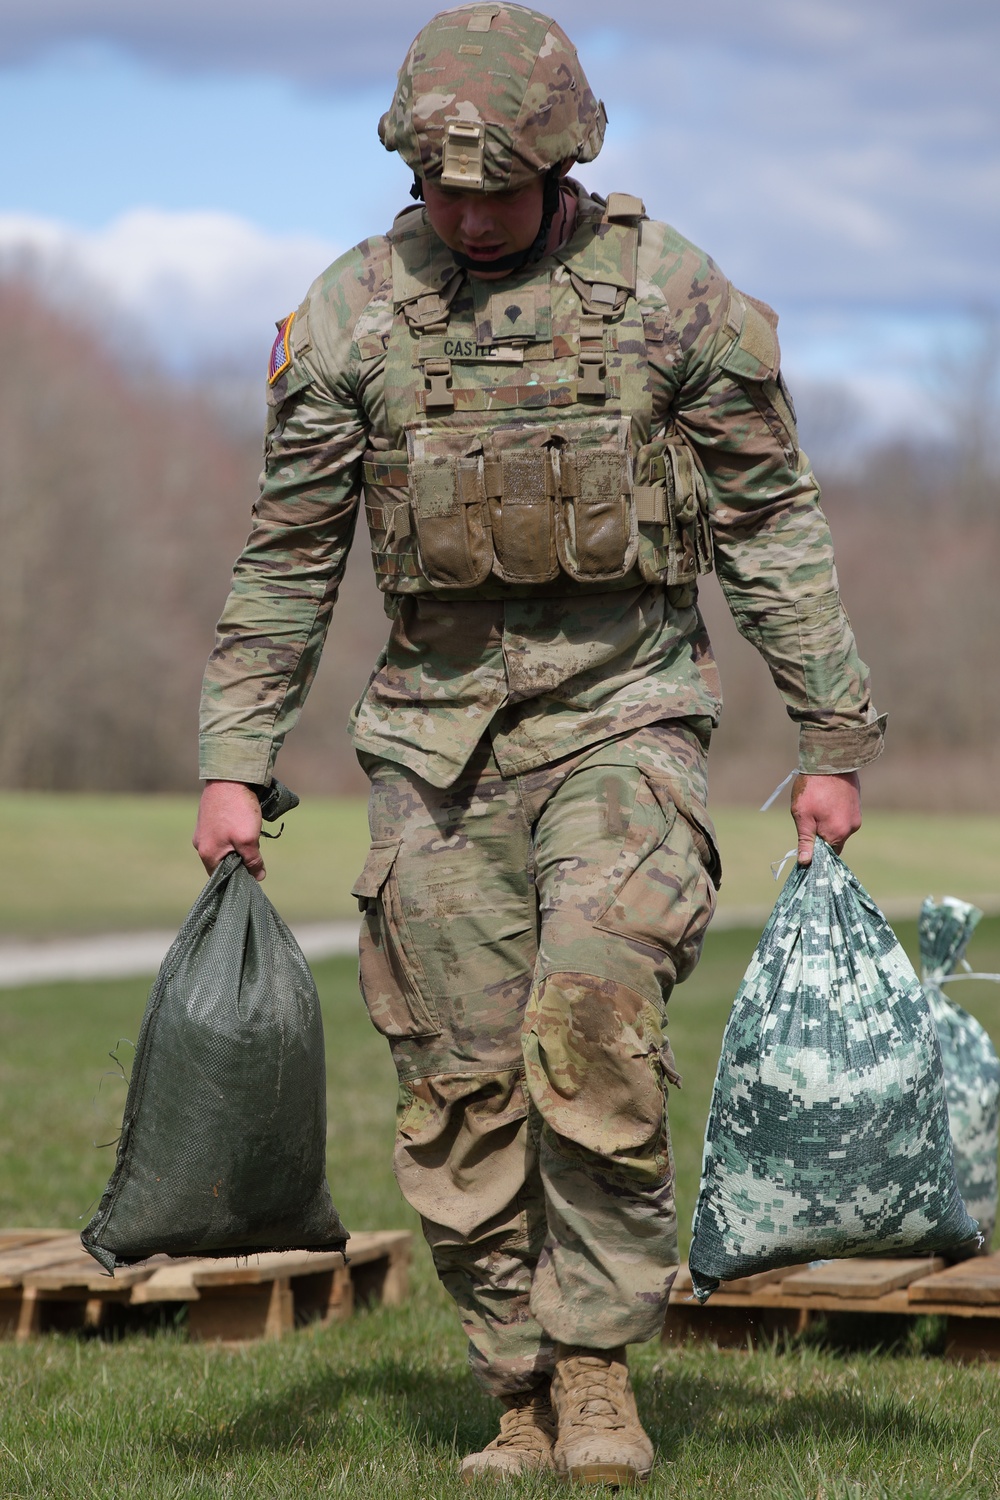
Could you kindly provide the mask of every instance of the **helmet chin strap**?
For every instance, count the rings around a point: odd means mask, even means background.
[[[542,215],[539,229],[533,242],[525,249],[504,256],[478,260],[453,249],[452,254],[457,264],[464,270],[496,272],[512,271],[537,262],[544,256],[553,220],[559,205],[560,195],[561,172],[558,164],[547,170],[544,178]],[[422,200],[423,194],[420,180],[417,176],[411,189],[411,197]]]

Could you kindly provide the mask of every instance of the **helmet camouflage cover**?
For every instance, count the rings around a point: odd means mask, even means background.
[[[606,121],[604,106],[593,95],[572,44],[557,22],[520,5],[474,3],[439,13],[417,35],[401,68],[392,105],[380,121],[379,135],[387,150],[397,151],[417,176],[438,180],[445,186],[490,191],[515,189],[564,161],[591,161],[601,149]]]

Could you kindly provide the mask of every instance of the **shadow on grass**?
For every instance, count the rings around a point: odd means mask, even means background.
[[[845,1444],[879,1447],[924,1445],[945,1452],[956,1436],[955,1423],[916,1409],[906,1396],[869,1392],[860,1383],[852,1389],[832,1388],[827,1382],[813,1390],[803,1389],[800,1371],[790,1368],[785,1376],[779,1369],[767,1383],[756,1381],[744,1362],[746,1355],[732,1354],[735,1366],[731,1377],[716,1364],[710,1373],[680,1370],[676,1375],[659,1367],[651,1375],[636,1377],[637,1399],[647,1429],[662,1454],[678,1458],[688,1445],[703,1443],[707,1433],[716,1452],[732,1451],[735,1460],[749,1446],[782,1443],[790,1447],[805,1440],[842,1448]]]
[[[311,1451],[335,1445],[344,1451],[381,1445],[392,1450],[414,1447],[447,1455],[481,1449],[496,1433],[499,1407],[477,1390],[468,1374],[427,1370],[399,1358],[380,1359],[363,1370],[318,1369],[273,1396],[255,1393],[222,1429],[207,1425],[202,1431],[164,1430],[159,1441],[179,1459],[200,1465],[232,1453],[273,1452],[296,1448]]]
[[[804,1333],[797,1335],[792,1343],[793,1348],[808,1348],[832,1354],[848,1354],[860,1352],[908,1357],[939,1356],[944,1352],[947,1335],[947,1318],[937,1316],[914,1317],[906,1314],[848,1313],[828,1314],[817,1318]]]
[[[209,1423],[200,1431],[164,1429],[157,1439],[179,1459],[200,1466],[232,1454],[280,1452],[295,1448],[309,1452],[335,1446],[340,1452],[417,1450],[439,1458],[478,1450],[496,1434],[498,1405],[478,1391],[467,1373],[424,1369],[414,1361],[391,1357],[350,1369],[318,1368],[272,1395],[258,1391],[240,1400],[240,1408],[222,1428]],[[675,1459],[709,1439],[716,1454],[731,1453],[735,1463],[749,1447],[783,1444],[792,1449],[804,1441],[843,1450],[843,1446],[884,1449],[919,1445],[945,1452],[956,1435],[952,1422],[916,1410],[903,1396],[868,1393],[864,1388],[803,1390],[795,1385],[802,1377],[789,1369],[786,1386],[779,1375],[770,1388],[759,1388],[738,1355],[731,1376],[721,1370],[637,1373],[636,1384],[640,1412],[661,1455]]]

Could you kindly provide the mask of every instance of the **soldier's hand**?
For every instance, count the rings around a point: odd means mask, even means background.
[[[196,826],[192,841],[208,873],[212,873],[225,856],[233,850],[239,854],[251,875],[258,881],[264,880],[265,870],[260,850],[262,820],[259,800],[254,790],[244,783],[214,780],[206,782],[201,796]]]
[[[791,813],[796,825],[798,837],[798,864],[805,865],[811,864],[815,837],[820,836],[839,854],[850,836],[861,826],[862,819],[859,775],[856,771],[827,775],[816,774],[798,775],[793,783],[791,797]]]

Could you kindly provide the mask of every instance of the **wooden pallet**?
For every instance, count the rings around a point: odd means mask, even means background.
[[[841,1314],[942,1315],[947,1319],[945,1356],[959,1360],[1000,1359],[1000,1254],[973,1257],[950,1267],[939,1257],[834,1260],[786,1268],[722,1284],[703,1307],[694,1300],[687,1266],[682,1266],[673,1287],[663,1333],[664,1342],[711,1341],[722,1347],[749,1347],[778,1335],[803,1332],[815,1317]]]
[[[350,1237],[347,1261],[340,1252],[285,1251],[231,1259],[157,1257],[109,1276],[81,1246],[78,1235],[48,1230],[0,1231],[0,1336],[23,1342],[48,1330],[125,1331],[170,1306],[186,1306],[188,1332],[193,1339],[232,1342],[279,1337],[306,1323],[324,1325],[350,1317],[356,1306],[374,1302],[397,1306],[406,1299],[412,1235],[405,1231],[359,1232]]]

